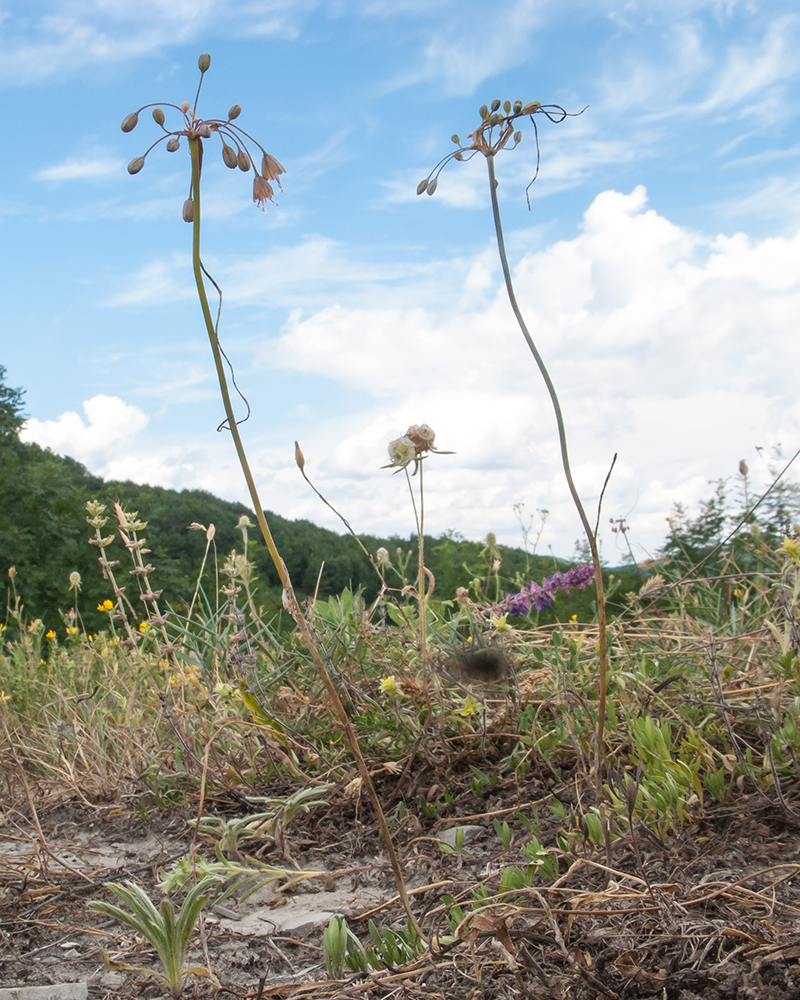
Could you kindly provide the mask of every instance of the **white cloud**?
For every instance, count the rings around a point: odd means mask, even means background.
[[[699,233],[675,224],[648,206],[643,186],[627,194],[605,190],[588,206],[579,233],[541,248],[533,231],[512,233],[509,244],[521,248],[513,265],[519,301],[560,395],[569,438],[573,472],[593,522],[596,500],[614,453],[619,454],[600,520],[627,515],[633,549],[641,556],[659,546],[673,501],[693,503],[711,493],[708,481],[735,472],[742,457],[758,468],[754,448],[783,442],[789,452],[800,442],[800,408],[795,385],[800,359],[795,317],[800,313],[800,233],[763,239]],[[476,539],[493,530],[505,543],[521,541],[513,504],[551,511],[541,546],[567,556],[581,530],[565,486],[550,399],[511,314],[489,249],[452,267],[436,261],[437,295],[429,294],[420,270],[407,270],[388,287],[379,274],[354,290],[350,301],[292,311],[276,341],[253,347],[250,381],[263,371],[264,391],[291,370],[295,410],[284,409],[278,426],[268,428],[257,404],[248,431],[251,459],[265,506],[290,517],[305,517],[337,529],[341,526],[301,482],[293,461],[293,437],[300,438],[310,477],[361,533],[406,534],[414,525],[403,480],[384,469],[387,442],[415,422],[433,425],[439,446],[457,454],[431,457],[426,469],[426,525],[433,534],[452,528]],[[85,403],[87,422],[74,413],[26,424],[25,437],[74,455],[102,475],[151,481],[176,488],[200,487],[247,501],[228,438],[187,437],[160,428],[156,446],[146,436],[147,415],[112,396]],[[351,390],[351,404],[333,416],[321,410],[320,378]],[[250,296],[272,280],[262,261],[246,278]],[[606,551],[613,562],[619,537],[606,532]],[[323,248],[315,270],[329,260]]]
[[[41,421],[33,418],[26,421],[21,434],[22,441],[35,442],[58,453],[72,456],[100,474],[109,462],[132,446],[138,434],[146,428],[150,418],[138,407],[126,403],[118,397],[99,394],[84,402],[83,406],[86,422],[78,413],[70,411],[63,413],[55,420]]]
[[[110,157],[100,156],[96,157],[82,157],[70,158],[57,165],[39,170],[35,176],[39,180],[54,182],[73,180],[92,180],[121,174],[124,169],[124,162]]]

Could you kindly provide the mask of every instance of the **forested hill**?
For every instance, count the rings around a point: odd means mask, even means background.
[[[188,529],[191,523],[216,526],[215,545],[220,567],[232,549],[243,552],[243,538],[236,524],[244,513],[255,523],[253,511],[199,490],[178,491],[127,482],[106,481],[90,473],[80,463],[19,440],[16,433],[0,434],[0,572],[6,585],[10,566],[15,568],[14,584],[28,619],[40,618],[50,627],[60,622],[59,611],[73,606],[75,595],[69,589],[69,574],[77,570],[82,577],[78,604],[87,626],[99,628],[102,616],[94,623],[96,606],[111,595],[97,561],[98,550],[87,543],[94,530],[86,523],[86,502],[95,499],[107,505],[110,519],[103,532],[110,535],[116,526],[112,505],[117,502],[146,522],[147,561],[156,567],[150,582],[174,605],[192,598],[206,543],[205,532]],[[325,596],[361,586],[369,596],[377,592],[377,575],[354,539],[301,520],[291,521],[267,511],[270,527],[300,596],[313,595],[319,578],[319,595]],[[501,559],[501,587],[512,589],[515,579],[538,579],[565,565],[551,558],[527,557],[525,551],[446,536],[426,539],[426,563],[436,578],[436,597],[452,599],[457,588],[477,578],[485,580],[494,559]],[[248,557],[256,563],[259,602],[277,612],[280,606],[277,576],[256,528],[249,533]],[[362,542],[373,555],[383,545],[398,564],[398,546],[407,565],[407,578],[414,580],[417,540],[363,536]],[[125,576],[128,557],[119,538],[108,550],[109,558],[119,559]],[[390,572],[386,581],[401,586],[401,578]],[[490,595],[497,589],[492,577]]]

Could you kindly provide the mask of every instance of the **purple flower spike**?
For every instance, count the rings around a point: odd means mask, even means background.
[[[492,609],[499,614],[506,613],[518,618],[530,612],[531,606],[538,611],[552,604],[559,590],[566,592],[573,588],[584,589],[594,576],[593,565],[580,565],[564,573],[558,571],[551,577],[544,579],[541,585],[533,581],[516,594],[506,594],[503,600]]]

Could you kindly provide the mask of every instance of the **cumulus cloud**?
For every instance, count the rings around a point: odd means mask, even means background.
[[[614,453],[620,453],[606,502],[609,514],[629,513],[644,549],[658,545],[673,501],[695,502],[708,492],[708,480],[735,471],[740,457],[753,457],[755,447],[797,440],[800,421],[794,378],[800,359],[795,324],[800,304],[800,235],[753,240],[743,234],[710,236],[678,226],[647,206],[646,190],[640,186],[628,194],[606,190],[586,210],[580,235],[522,255],[514,268],[518,296],[561,397],[571,443],[575,476],[589,504],[595,501]],[[385,442],[412,422],[429,422],[458,457],[436,459],[430,477],[432,526],[457,528],[473,538],[493,529],[511,541],[514,502],[551,509],[549,530],[559,537],[558,552],[580,533],[563,484],[551,405],[496,280],[488,297],[475,292],[466,278],[459,308],[330,306],[307,317],[295,313],[287,323],[268,363],[327,377],[373,397],[376,406],[337,431],[336,442],[321,429],[308,453],[322,455],[321,471],[340,484],[367,454],[382,458]],[[359,487],[347,489],[349,509],[375,530],[391,531],[376,503],[370,476]]]
[[[146,428],[150,418],[137,406],[126,403],[118,397],[99,394],[83,403],[85,421],[78,413],[71,411],[61,414],[57,419],[41,421],[34,418],[27,420],[21,434],[22,441],[34,442],[57,453],[69,455],[89,466],[92,470],[101,474],[106,465],[122,452],[131,448],[138,434]]]
[[[643,557],[661,544],[673,502],[693,504],[711,494],[710,480],[736,473],[739,460],[746,457],[757,481],[769,475],[756,449],[782,443],[792,452],[800,437],[800,407],[795,386],[800,354],[795,322],[800,309],[800,233],[763,239],[692,231],[649,207],[643,186],[629,192],[603,191],[588,207],[576,235],[544,246],[532,231],[509,234],[516,249],[514,271],[519,301],[562,400],[574,476],[593,521],[596,501],[614,455],[618,455],[601,516],[609,561],[623,558],[608,530],[608,518],[627,516],[634,552]],[[257,405],[248,431],[251,459],[265,506],[289,517],[305,517],[337,529],[341,525],[304,486],[294,465],[292,439],[299,436],[310,477],[360,532],[403,536],[414,529],[404,481],[385,470],[386,444],[413,423],[427,422],[435,429],[439,446],[457,454],[430,457],[426,477],[426,527],[435,534],[451,528],[476,539],[491,531],[510,545],[521,542],[514,504],[550,510],[542,546],[567,556],[581,531],[564,482],[551,402],[512,315],[489,249],[436,272],[440,295],[417,294],[425,278],[410,269],[395,282],[388,297],[377,278],[347,301],[291,312],[278,338],[255,346],[249,377],[265,385],[291,371],[295,410],[285,408],[278,427],[266,427]],[[116,397],[96,396],[84,405],[86,420],[70,412],[53,421],[27,421],[25,438],[75,456],[102,475],[220,491],[229,499],[247,500],[228,440],[160,434],[157,446],[146,440],[147,415]],[[350,402],[332,415],[325,382]]]

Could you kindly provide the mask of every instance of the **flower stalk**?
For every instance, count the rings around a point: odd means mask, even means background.
[[[516,128],[519,119],[530,118],[536,139],[537,162],[535,180],[539,170],[538,132],[534,115],[541,114],[554,122],[562,122],[570,114],[558,105],[543,105],[537,101],[523,105],[522,101],[511,102],[494,100],[490,106],[484,105],[479,110],[481,123],[468,137],[472,142],[463,146],[458,135],[453,135],[452,140],[458,148],[444,157],[418,186],[416,193],[432,195],[436,189],[440,173],[451,160],[466,161],[481,152],[486,159],[494,225],[504,282],[511,307],[524,338],[547,388],[555,415],[564,475],[590,548],[597,599],[599,636],[598,647],[599,672],[598,681],[599,688],[595,756],[595,776],[598,801],[602,798],[608,664],[604,586],[597,542],[597,525],[592,528],[572,477],[565,426],[558,395],[545,363],[531,335],[517,301],[507,256],[497,193],[498,182],[495,171],[495,155],[505,148],[514,149],[522,139],[522,132]]]
[[[334,711],[341,723],[357,766],[362,783],[374,809],[403,905],[411,924],[423,940],[427,939],[412,911],[401,868],[383,810],[352,725],[298,601],[286,566],[278,550],[266,519],[235,416],[215,323],[208,300],[200,251],[201,219],[201,173],[204,141],[217,132],[223,141],[223,159],[227,166],[237,166],[246,172],[252,164],[255,174],[252,199],[263,207],[273,194],[269,180],[277,180],[285,168],[259,145],[263,155],[260,175],[243,139],[255,142],[249,135],[230,122],[242,111],[237,104],[231,108],[227,121],[214,120],[202,121],[195,116],[202,78],[210,64],[210,56],[205,52],[197,62],[202,75],[191,114],[186,101],[179,108],[184,117],[185,128],[176,133],[164,132],[169,138],[168,149],[177,149],[181,137],[187,138],[191,161],[191,177],[189,197],[183,208],[183,218],[192,223],[192,266],[201,309],[209,340],[226,418],[225,426],[230,431],[260,529],[283,588],[283,605],[294,621],[323,683]],[[137,113],[124,118],[122,131],[131,131],[139,120]],[[129,172],[137,174],[144,164],[144,157],[138,157],[129,166]],[[160,108],[156,108],[153,117],[163,130],[164,115]],[[232,159],[225,137],[229,137],[236,147],[236,163]]]

